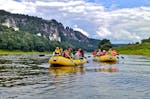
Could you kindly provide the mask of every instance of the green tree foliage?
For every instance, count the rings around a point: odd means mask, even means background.
[[[140,42],[145,43],[147,42],[150,43],[150,36],[148,39],[144,39]]]
[[[11,28],[9,28],[5,26],[0,25],[0,49],[15,50],[30,51],[41,51],[39,52],[46,51],[51,51],[49,50],[53,51],[57,45],[58,46],[64,48],[70,47],[65,43],[61,43],[57,41],[50,41],[46,39],[45,39],[42,37],[37,36],[37,35],[26,32],[20,31],[15,31]]]
[[[31,51],[41,51],[39,52],[46,51],[53,51],[57,46],[62,48],[64,49],[68,49],[66,48],[71,47],[75,49],[81,48],[85,50],[90,51],[93,49],[93,45],[92,47],[89,45],[85,45],[85,43],[70,39],[66,39],[66,41],[62,42],[54,41],[50,41],[46,39],[45,39],[42,37],[37,36],[37,35],[26,32],[20,31],[15,31],[11,28],[9,28],[5,26],[0,25],[0,49],[14,50]],[[94,44],[97,44],[98,43],[96,39]],[[91,42],[94,42],[94,40],[93,38]],[[65,37],[64,38],[65,40]]]
[[[111,48],[112,48],[112,44],[111,44],[110,40],[105,39],[101,40],[98,44],[98,48],[102,49],[103,51],[103,49],[107,50]]]

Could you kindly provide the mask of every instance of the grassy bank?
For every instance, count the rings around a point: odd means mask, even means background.
[[[14,51],[4,50],[0,50],[0,54],[51,54],[53,52],[35,52],[37,51],[29,52],[20,51],[12,50]]]
[[[150,56],[150,43],[145,43],[141,44],[134,44],[120,47],[114,48],[118,50],[117,51],[121,54],[130,54],[139,55],[143,55]]]

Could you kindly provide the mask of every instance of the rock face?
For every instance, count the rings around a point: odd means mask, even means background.
[[[51,41],[67,42],[69,43],[74,42],[79,43],[86,43],[87,46],[96,46],[93,44],[97,44],[99,40],[97,40],[91,39],[84,35],[80,32],[78,31],[74,31],[72,28],[68,27],[64,27],[62,23],[60,23],[53,19],[51,20],[45,20],[41,18],[26,15],[16,14],[12,14],[8,12],[1,10],[0,11],[0,24],[4,25],[8,27],[12,27],[15,31],[23,31],[38,35],[39,36],[40,36]],[[71,39],[71,42],[70,41]]]
[[[57,27],[56,23],[50,22],[45,22],[47,21],[40,18],[33,17],[22,15],[18,15],[12,14],[5,12],[5,14],[1,14],[0,12],[0,19],[4,19],[5,20],[1,20],[1,24],[7,26],[7,27],[11,27],[16,31],[22,30],[25,31],[35,34],[39,34],[38,35],[48,39],[51,41],[56,40],[56,41],[60,41],[61,43],[61,38],[58,31],[58,27]]]
[[[4,23],[1,24],[8,27],[11,27],[16,31],[20,30],[18,29],[20,28],[16,27],[16,24],[14,19],[13,18],[10,18],[6,19]]]

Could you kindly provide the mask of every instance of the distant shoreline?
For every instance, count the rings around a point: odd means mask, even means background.
[[[121,54],[134,55],[139,55],[150,56],[150,50],[139,50],[141,49],[137,50],[139,49],[133,50],[122,50],[120,49],[114,48],[117,49],[118,53]],[[11,50],[13,51],[5,50],[0,50],[0,55],[4,55],[5,53],[5,55],[9,54],[7,55],[12,54],[52,54],[51,50],[50,52],[42,52],[32,51],[28,52],[17,50]]]

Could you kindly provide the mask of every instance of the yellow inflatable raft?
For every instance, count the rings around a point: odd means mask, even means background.
[[[69,58],[71,59],[67,58],[66,58],[62,56],[53,56],[49,59],[49,63],[52,65],[58,65],[69,66],[73,66],[82,65],[86,63],[87,62],[85,58],[81,59],[75,59]]]
[[[117,60],[116,56],[109,55],[105,55],[103,56],[96,56],[95,55],[94,60],[104,62],[116,62]]]

